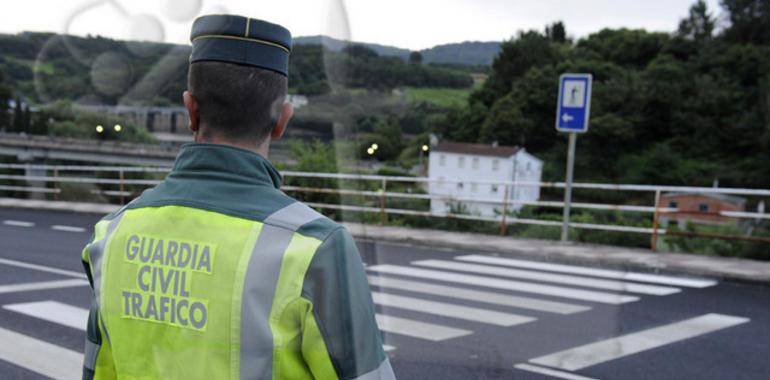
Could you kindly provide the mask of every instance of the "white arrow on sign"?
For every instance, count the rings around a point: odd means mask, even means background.
[[[567,123],[575,119],[573,118],[575,117],[570,116],[568,113],[564,113],[562,117],[563,122]]]

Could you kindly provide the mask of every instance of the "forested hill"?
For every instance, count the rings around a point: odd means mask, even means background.
[[[571,72],[593,74],[594,82],[589,131],[578,138],[576,176],[577,180],[680,185],[711,185],[716,178],[724,186],[770,187],[770,2],[763,0],[723,0],[721,14],[729,23],[722,29],[716,29],[716,13],[699,0],[681,21],[677,32],[670,34],[625,29],[603,30],[576,41],[568,41],[564,24],[558,23],[542,31],[528,31],[503,44],[501,52],[494,60],[492,72],[482,88],[472,94],[466,105],[448,113],[434,128],[446,140],[488,143],[496,141],[503,145],[520,145],[546,161],[546,180],[563,179],[566,137],[554,129],[559,74]]]
[[[101,37],[76,37],[43,33],[26,32],[15,35],[0,34],[0,69],[4,74],[6,83],[12,87],[18,95],[34,103],[45,103],[62,99],[86,103],[113,104],[144,104],[155,105],[178,104],[179,98],[186,85],[187,65],[190,52],[190,46],[113,40]],[[397,57],[381,55],[371,48],[355,44],[328,49],[319,44],[296,44],[290,60],[290,84],[292,92],[310,95],[323,94],[331,91],[330,81],[344,87],[386,90],[402,86],[421,87],[468,88],[474,83],[467,70],[448,67],[440,67],[423,63],[419,54],[404,60]]]
[[[444,44],[417,51],[422,55],[424,63],[434,63],[473,66],[487,66],[491,64],[495,56],[499,53],[501,42],[491,42],[465,41],[467,42]],[[331,51],[340,51],[351,43],[326,36],[306,36],[294,38],[295,45],[306,44],[322,45]],[[407,49],[372,43],[355,43],[370,48],[382,56],[391,56],[400,58],[406,61],[412,52]]]

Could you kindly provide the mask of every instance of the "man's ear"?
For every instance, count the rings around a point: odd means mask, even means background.
[[[282,104],[281,111],[276,124],[272,130],[270,136],[272,141],[280,139],[283,135],[290,120],[293,115],[294,111],[293,106],[291,103],[286,102]]]
[[[183,96],[184,105],[187,110],[189,119],[189,128],[195,138],[199,131],[200,125],[200,121],[199,108],[197,100],[193,94],[188,91],[184,91]]]

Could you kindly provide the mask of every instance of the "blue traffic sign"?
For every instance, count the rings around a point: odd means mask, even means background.
[[[560,78],[559,95],[558,99],[556,127],[558,131],[565,132],[582,133],[587,132],[588,128],[590,113],[592,78],[592,74],[562,74]]]

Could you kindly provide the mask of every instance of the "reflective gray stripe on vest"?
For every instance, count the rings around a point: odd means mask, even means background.
[[[394,380],[396,379],[388,358],[385,359],[378,368],[372,371],[355,378],[354,380]]]
[[[89,257],[93,271],[92,276],[97,310],[100,310],[101,301],[100,297],[101,293],[102,265],[106,243],[114,232],[123,216],[122,211],[112,219],[109,224],[105,235],[99,240],[93,243],[89,249]],[[101,317],[101,313],[99,313],[99,321],[106,338],[109,342],[109,335]]]
[[[111,220],[109,224],[106,232],[102,239],[101,239],[93,243],[89,249],[89,257],[93,270],[92,276],[94,284],[94,290],[97,304],[100,304],[102,261],[106,243],[116,228],[122,218],[122,213]]]
[[[94,370],[96,365],[97,355],[101,345],[96,344],[92,342],[88,339],[86,339],[86,342],[84,354],[84,367],[91,370]]]
[[[265,221],[249,259],[245,274],[241,310],[241,320],[240,339],[241,343],[240,360],[240,379],[272,379],[273,338],[269,323],[269,319],[281,266],[283,256],[296,230],[304,224],[323,217],[323,216],[300,202],[296,202],[273,213]]]

